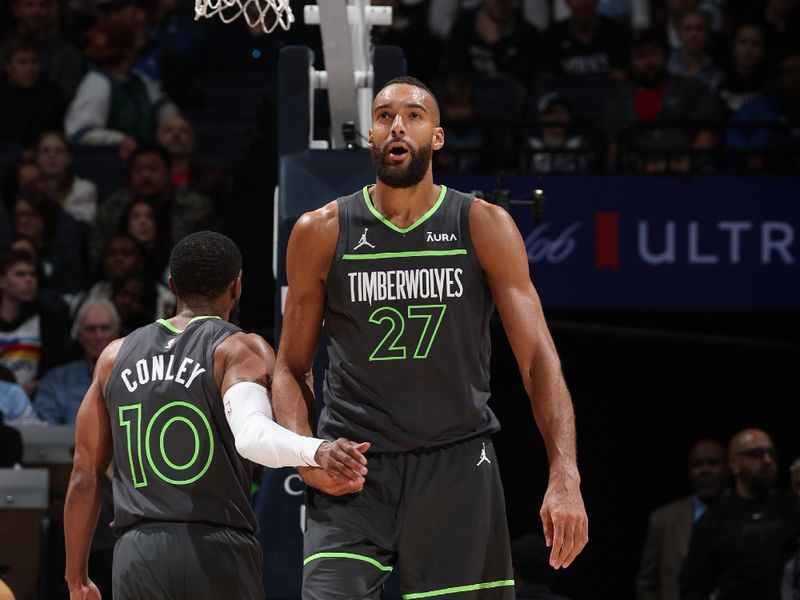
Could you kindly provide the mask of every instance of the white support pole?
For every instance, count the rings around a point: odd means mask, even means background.
[[[334,149],[345,148],[342,125],[349,121],[354,123],[358,121],[357,108],[358,104],[355,83],[355,64],[354,59],[358,51],[351,38],[350,27],[348,23],[345,0],[323,0],[319,5],[320,26],[327,74],[327,84],[331,123],[331,142]]]
[[[355,142],[362,144],[371,123],[371,104],[374,73],[372,63],[373,50],[369,33],[372,25],[391,25],[392,13],[390,7],[371,7],[368,0],[320,0],[317,5],[307,5],[304,10],[305,24],[318,24],[321,30],[326,70],[311,73],[312,89],[328,89],[331,123],[331,146],[335,149],[347,147],[343,134],[343,123],[353,122],[359,138]]]

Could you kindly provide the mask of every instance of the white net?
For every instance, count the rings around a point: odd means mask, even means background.
[[[229,23],[243,16],[250,27],[260,27],[266,33],[270,33],[279,26],[287,31],[294,21],[294,16],[290,7],[290,0],[195,0],[195,20],[217,16],[225,23]]]

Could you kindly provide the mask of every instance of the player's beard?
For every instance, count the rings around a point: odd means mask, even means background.
[[[419,183],[427,173],[431,160],[433,151],[431,142],[417,149],[406,141],[410,158],[408,166],[404,166],[393,164],[388,160],[390,144],[399,140],[390,138],[381,150],[372,146],[371,151],[373,166],[378,180],[392,188],[406,188],[411,187]]]

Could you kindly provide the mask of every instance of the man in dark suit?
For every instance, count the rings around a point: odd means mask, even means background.
[[[688,550],[680,576],[681,600],[706,600],[710,597],[720,600],[779,600],[782,576],[785,564],[797,553],[797,541],[800,530],[800,512],[795,495],[777,487],[778,475],[777,449],[770,435],[761,429],[751,428],[737,433],[729,443],[729,464],[734,480],[733,493],[727,495],[714,504],[693,527]]]
[[[678,581],[681,567],[687,552],[692,525],[727,488],[728,476],[726,449],[719,441],[712,439],[702,439],[693,446],[688,456],[688,473],[693,493],[656,509],[651,513],[637,580],[637,600],[679,600]]]

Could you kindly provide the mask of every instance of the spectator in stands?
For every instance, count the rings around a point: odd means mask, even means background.
[[[800,33],[800,2],[796,0],[727,0],[726,9],[729,21],[734,23],[751,22],[761,23],[764,29],[768,58],[767,62],[771,64],[788,51],[796,47]]]
[[[598,14],[605,16],[621,23],[627,23],[631,29],[639,30],[648,28],[652,25],[650,0],[599,0],[597,10]],[[556,23],[569,18],[570,10],[565,0],[524,0],[524,11],[526,18],[541,30],[546,29],[549,23]]]
[[[796,550],[798,534],[800,530],[800,506],[793,495],[776,487],[778,473],[776,448],[770,436],[761,429],[746,429],[736,434],[729,444],[729,461],[735,484],[733,493],[719,499],[697,522],[692,531],[688,553],[680,576],[681,600],[706,600],[712,595],[717,600],[778,600],[784,566]]]
[[[188,120],[178,114],[165,120],[158,129],[157,138],[158,143],[168,150],[171,158],[170,179],[176,189],[196,192],[205,196],[212,201],[217,212],[222,213],[229,199],[230,185],[229,179],[224,170],[197,161],[194,157],[196,149],[196,139],[195,132]]]
[[[683,14],[678,23],[678,35],[681,43],[679,48],[672,48],[670,55],[667,69],[670,74],[692,78],[702,81],[715,94],[723,77],[722,71],[715,63],[708,51],[710,40],[710,31],[708,17],[699,10],[692,10]]]
[[[371,4],[376,5],[388,6],[392,8],[392,23],[388,26],[373,27],[372,31],[373,39],[376,44],[393,45],[401,47],[408,64],[408,71],[423,81],[432,81],[439,73],[439,60],[441,49],[437,39],[430,33],[423,19],[415,19],[413,14],[416,8],[401,0],[373,0]]]
[[[743,163],[747,171],[761,171],[765,166],[777,170],[795,171],[800,164],[800,78],[800,49],[786,54],[779,63],[772,87],[763,94],[744,104],[731,120],[732,126],[727,135],[727,146],[744,154]],[[753,125],[774,123],[774,128],[760,128]],[[745,127],[735,127],[741,123]]]
[[[765,69],[766,47],[763,27],[759,24],[746,22],[738,25],[735,29],[731,45],[730,64],[720,85],[717,94],[720,103],[729,119],[736,114],[746,102],[755,98],[763,93],[765,82]]]
[[[60,90],[62,97],[68,99],[73,96],[84,71],[83,60],[77,48],[63,38],[60,30],[57,12],[60,3],[50,0],[12,0],[12,11],[17,24],[12,36],[26,36],[34,40],[40,52],[42,78],[55,86]]]
[[[597,10],[598,0],[565,0],[571,12],[569,18],[552,26],[545,37],[546,69],[549,73],[574,77],[599,76],[610,76],[622,84],[627,78],[628,51],[630,40],[630,32],[626,26],[598,14]]]
[[[169,225],[163,210],[159,211],[159,207],[150,200],[138,199],[130,204],[122,218],[119,229],[122,233],[126,233],[138,241],[146,253],[145,266],[144,270],[158,281],[165,282],[168,277],[167,263],[173,243],[169,230]]]
[[[112,23],[116,26],[122,25],[128,28],[133,34],[133,46],[137,59],[147,45],[148,29],[147,20],[148,16],[147,5],[153,3],[148,0],[97,0],[98,21],[106,23]]]
[[[66,99],[57,87],[41,78],[40,48],[32,38],[19,37],[10,39],[3,47],[3,60],[6,77],[5,81],[0,82],[0,141],[13,142],[25,148],[32,148],[39,135],[44,131],[60,127],[66,105]]]
[[[586,171],[589,167],[591,156],[586,152],[588,145],[582,136],[571,132],[572,124],[572,113],[570,104],[565,98],[556,92],[549,92],[541,96],[536,103],[536,117],[537,127],[534,133],[526,139],[528,148],[538,151],[525,155],[530,158],[522,168],[536,174],[555,173],[573,173]]]
[[[682,564],[688,550],[689,540],[693,524],[728,490],[729,474],[726,448],[717,440],[708,438],[700,440],[692,446],[688,458],[688,473],[692,494],[657,508],[651,513],[636,583],[637,600],[679,600],[679,577]]]
[[[82,350],[82,357],[78,360],[53,368],[42,379],[34,401],[35,410],[44,421],[53,424],[74,424],[78,409],[83,398],[91,383],[95,364],[100,354],[107,345],[119,336],[120,319],[113,304],[107,300],[98,299],[85,302],[80,308],[77,315],[74,336]]]
[[[539,42],[539,35],[535,28],[526,23],[519,12],[515,9],[513,0],[484,0],[481,8],[460,13],[453,27],[445,50],[444,63],[444,70],[452,74],[476,73],[488,77],[510,77],[526,85],[534,74],[535,53]]]
[[[519,600],[570,600],[566,597],[552,592],[558,573],[549,564],[550,549],[546,545],[543,536],[539,534],[526,534],[512,543],[511,552],[515,583],[515,597]]]
[[[22,385],[28,395],[33,396],[42,375],[50,368],[61,362],[64,356],[68,334],[66,305],[59,312],[51,312],[37,302],[37,286],[36,267],[31,256],[23,251],[8,252],[0,265],[0,366],[6,366],[14,375],[16,382]]]
[[[763,16],[766,26],[768,51],[772,60],[776,60],[790,50],[796,49],[800,35],[800,2],[796,0],[767,0],[766,9]]]
[[[84,55],[97,67],[86,74],[80,84],[76,95],[69,107],[64,122],[64,128],[70,140],[75,144],[118,146],[123,159],[127,159],[138,144],[154,142],[158,123],[177,113],[177,109],[162,92],[159,85],[134,69],[136,59],[135,34],[129,26],[115,21],[98,22],[88,33],[89,43]]]
[[[139,199],[149,199],[157,208],[158,212],[163,212],[168,220],[171,239],[177,240],[205,225],[213,221],[215,215],[208,197],[186,190],[176,189],[170,180],[171,156],[161,145],[147,145],[139,148],[132,155],[129,162],[129,173],[130,187],[119,190],[107,198],[99,207],[92,233],[90,249],[92,257],[96,259],[109,235],[118,230],[121,219],[126,210],[133,201]]]
[[[194,77],[202,65],[203,54],[201,31],[193,20],[193,16],[179,0],[152,0],[147,3],[146,31],[147,41],[136,67],[153,80],[161,82],[162,86],[168,95],[181,107],[188,106],[196,101],[196,92],[194,84]]]
[[[153,278],[143,273],[135,273],[127,276],[114,284],[112,299],[121,319],[120,331],[123,337],[138,328],[153,322],[157,317],[156,313],[157,301],[157,283]]]
[[[146,252],[139,242],[128,233],[120,233],[111,237],[105,246],[101,259],[101,278],[91,288],[84,297],[78,300],[78,304],[95,299],[101,299],[112,300],[114,285],[133,274],[143,272],[146,267]],[[171,291],[163,284],[157,282],[156,287],[157,304],[154,311],[157,318],[168,318],[174,314],[176,300]]]
[[[20,385],[16,383],[13,373],[7,368],[0,365],[0,426],[2,426],[2,421],[11,422],[24,419],[26,415],[32,415],[32,405],[30,400],[24,389]],[[0,459],[0,467],[12,465],[3,465]]]
[[[679,34],[680,22],[683,16],[689,12],[699,9],[700,5],[700,0],[663,0],[662,13],[657,13],[653,26],[658,29],[663,26],[663,31],[667,37],[667,47],[671,50],[680,49],[681,43]]]
[[[19,194],[21,190],[25,191],[38,189],[38,184],[42,177],[40,169],[36,163],[29,160],[25,160],[11,164],[3,174],[2,195],[3,204],[7,212],[9,223],[13,222],[12,214],[14,201]],[[7,243],[9,240],[3,240]]]
[[[58,313],[63,311],[65,299],[60,292],[50,287],[48,283],[48,278],[45,273],[46,267],[42,260],[36,245],[32,239],[25,235],[15,234],[13,240],[8,247],[8,251],[19,250],[26,252],[31,256],[36,267],[37,283],[37,298],[40,305],[50,312]],[[51,269],[50,264],[46,268]]]
[[[438,94],[441,108],[441,122],[447,142],[446,146],[434,154],[434,160],[437,167],[447,170],[465,173],[475,169],[481,161],[481,152],[488,138],[483,128],[476,123],[476,113],[473,84],[469,77],[461,75],[451,75],[443,82],[442,91]]]
[[[707,87],[698,81],[678,76],[669,76],[666,70],[666,45],[661,35],[651,30],[634,33],[631,49],[631,84],[620,87],[618,94],[606,104],[603,125],[605,139],[610,145],[610,155],[616,158],[621,135],[625,134],[618,162],[624,166],[635,164],[639,169],[652,170],[659,167],[664,159],[653,152],[664,153],[672,157],[675,170],[686,170],[688,166],[687,154],[689,150],[706,150],[714,146],[716,140],[706,128],[717,120],[717,111],[713,97]],[[646,159],[641,161],[640,152],[645,152]],[[628,130],[634,125],[639,127],[635,130]]]
[[[482,0],[430,0],[428,16],[428,27],[432,34],[443,41],[447,40],[459,10],[473,10],[481,6]],[[569,17],[569,10],[564,0],[521,0],[523,18],[540,32],[544,33],[552,24],[563,20]],[[620,11],[609,10],[609,5],[620,2],[632,4],[631,10],[639,7],[637,5],[647,4],[648,0],[600,0],[600,13],[609,16]],[[415,0],[405,0],[413,4]]]
[[[89,225],[93,222],[97,207],[97,188],[91,181],[78,177],[71,168],[73,159],[72,150],[63,133],[59,131],[48,131],[41,135],[36,146],[35,160],[41,172],[41,178],[39,182],[39,188],[56,200],[63,210],[72,216],[75,220],[83,222]]]
[[[477,10],[481,7],[483,0],[430,0],[427,22],[427,27],[432,34],[445,44],[449,38],[454,24],[458,17],[460,12],[465,11]],[[547,24],[542,30],[546,29]]]
[[[86,236],[85,226],[74,220],[71,216],[61,209],[54,199],[37,189],[27,189],[18,194],[13,206],[13,216],[14,230],[17,235],[26,236],[34,243],[44,269],[45,280],[48,286],[65,294],[74,294],[85,289],[87,282],[85,262]]]

